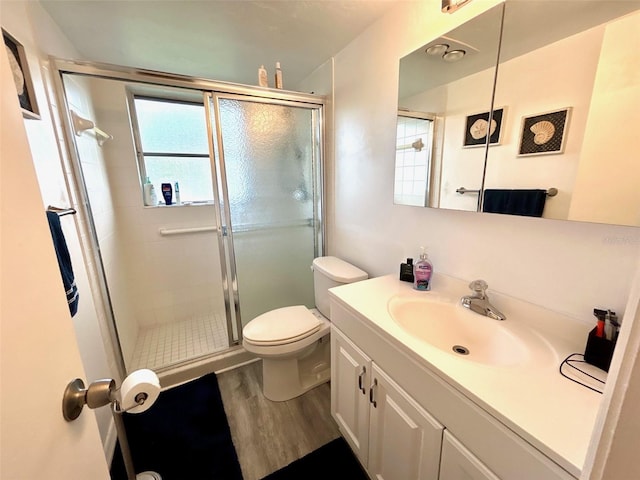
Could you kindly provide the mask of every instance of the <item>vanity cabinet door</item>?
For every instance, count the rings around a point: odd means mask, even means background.
[[[492,472],[476,457],[449,432],[444,431],[439,480],[501,480]]]
[[[370,398],[370,438],[368,470],[371,477],[380,480],[433,480],[438,478],[443,429],[445,428],[431,416],[374,363],[372,369],[372,382]]]
[[[336,328],[332,328],[331,337],[331,412],[343,435],[363,465],[367,466],[369,442],[369,408],[368,389],[370,384],[371,366],[371,360],[367,356]]]

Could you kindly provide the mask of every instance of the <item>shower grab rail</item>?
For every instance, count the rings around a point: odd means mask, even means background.
[[[281,223],[246,224],[233,227],[232,232],[235,233],[243,233],[273,229],[297,227],[306,227],[313,226],[313,220],[309,218],[297,222]],[[207,232],[217,232],[218,228],[215,226],[204,226],[200,227],[170,228],[160,228],[159,231],[160,235],[165,236]],[[223,232],[226,234],[226,228],[223,228]]]
[[[309,218],[294,222],[270,223],[242,224],[235,226],[231,229],[233,233],[242,233],[265,230],[296,227],[306,227],[313,226],[313,219]]]
[[[219,229],[215,226],[204,226],[202,227],[174,228],[160,228],[159,231],[160,235],[165,236],[196,233],[207,232],[215,232]]]

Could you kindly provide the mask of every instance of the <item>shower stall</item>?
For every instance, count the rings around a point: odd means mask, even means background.
[[[55,59],[53,63],[58,102],[69,155],[70,191],[88,233],[84,239],[85,261],[93,264],[95,273],[94,290],[102,301],[113,341],[119,348],[122,374],[143,367],[161,373],[240,348],[243,325],[259,314],[278,307],[300,304],[313,307],[312,259],[323,253],[322,187],[323,97],[252,87],[134,69]]]

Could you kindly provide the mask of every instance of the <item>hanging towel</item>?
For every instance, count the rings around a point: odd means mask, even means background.
[[[60,270],[68,304],[70,310],[71,316],[75,315],[78,307],[79,297],[74,277],[71,260],[63,232],[61,226],[59,217],[57,213],[48,210],[46,213]]]
[[[539,217],[542,217],[546,199],[546,190],[541,189],[525,190],[513,190],[485,189],[483,203],[483,212]]]

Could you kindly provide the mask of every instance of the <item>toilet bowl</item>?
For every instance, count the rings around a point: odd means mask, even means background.
[[[303,305],[299,305],[280,308],[267,312],[251,320],[243,329],[243,345],[246,350],[262,359],[263,367],[263,392],[266,398],[275,401],[285,401],[298,396],[330,379],[330,330],[328,289],[340,285],[366,279],[368,275],[356,267],[335,257],[318,257],[313,262],[315,301],[317,308],[310,309]]]

